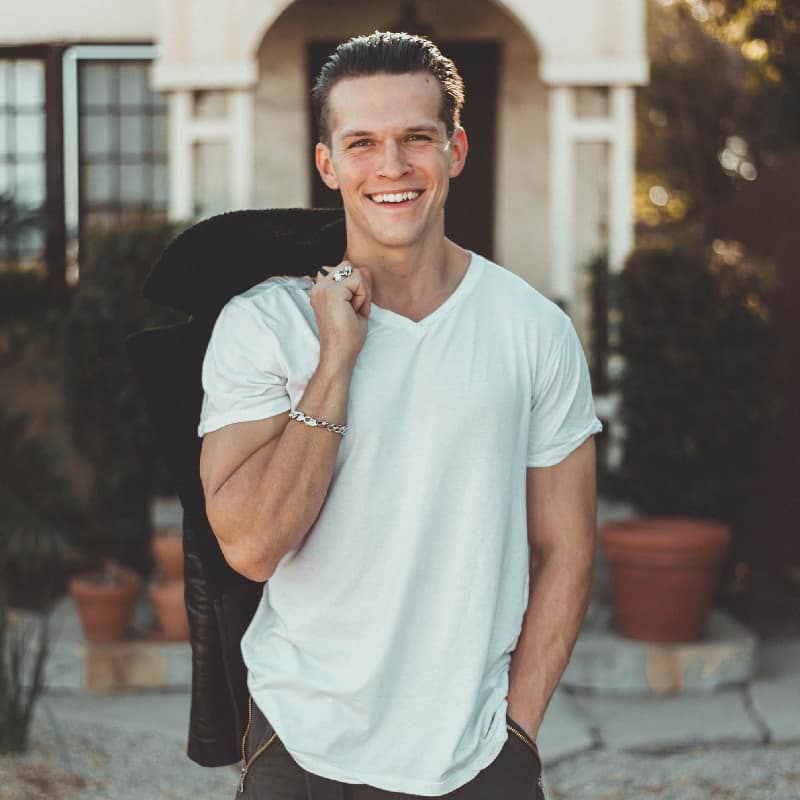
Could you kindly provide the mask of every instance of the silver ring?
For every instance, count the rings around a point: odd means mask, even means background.
[[[338,269],[332,273],[332,277],[334,281],[340,281],[352,275],[352,267],[348,265],[348,266]]]

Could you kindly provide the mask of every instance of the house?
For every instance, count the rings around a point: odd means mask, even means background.
[[[293,0],[83,0],[79,7],[56,0],[0,1],[0,194],[10,194],[21,209],[44,208],[45,222],[0,240],[0,263],[42,264],[73,282],[79,278],[80,244],[91,227],[141,215],[178,219],[200,218],[230,208],[325,205],[337,201],[314,173],[312,155],[316,138],[308,93],[315,72],[336,43],[352,35],[380,29],[402,29],[429,34],[458,65],[468,87],[463,122],[472,143],[467,169],[452,185],[447,230],[457,241],[498,261],[568,308],[587,347],[589,310],[582,267],[601,247],[608,246],[611,269],[620,267],[633,242],[634,88],[648,80],[645,34],[645,0],[423,0]]]

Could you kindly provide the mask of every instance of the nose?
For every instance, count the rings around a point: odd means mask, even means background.
[[[406,160],[402,147],[395,140],[388,140],[382,150],[382,157],[378,166],[378,174],[383,177],[395,179],[404,175],[408,172],[410,168]]]

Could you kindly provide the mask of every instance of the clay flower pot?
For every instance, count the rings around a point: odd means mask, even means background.
[[[617,626],[621,634],[627,638],[657,642],[687,642],[704,638],[720,564],[730,544],[730,526],[714,521],[688,518],[640,517],[609,523],[600,529],[600,548],[609,563]]]
[[[189,639],[189,621],[184,596],[184,583],[182,579],[157,582],[151,586],[150,596],[155,614],[159,624],[160,634],[158,638],[175,641],[185,641]]]
[[[184,556],[183,543],[181,531],[178,530],[170,533],[157,534],[152,537],[152,549],[161,577],[165,580],[182,580],[184,575]]]
[[[141,577],[134,571],[118,564],[108,563],[105,569],[92,572],[81,573],[72,577],[69,582],[69,590],[76,604],[84,636],[89,642],[107,642],[125,639],[141,586]]]

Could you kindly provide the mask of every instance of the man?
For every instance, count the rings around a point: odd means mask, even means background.
[[[265,583],[261,602],[241,642],[251,700],[237,797],[306,798],[312,778],[343,797],[446,796],[463,800],[542,797],[536,740],[547,703],[564,671],[588,602],[591,584],[596,516],[594,435],[598,430],[585,359],[569,317],[520,278],[444,237],[444,212],[449,182],[463,170],[469,143],[459,120],[464,88],[455,66],[428,40],[404,34],[377,33],[341,44],[323,68],[313,90],[322,140],[316,147],[316,166],[326,185],[342,192],[346,229],[345,259],[308,279],[285,276],[265,280],[226,303],[216,321],[203,366],[204,399],[198,432],[203,438],[200,467],[208,518],[227,562],[240,574]]]

